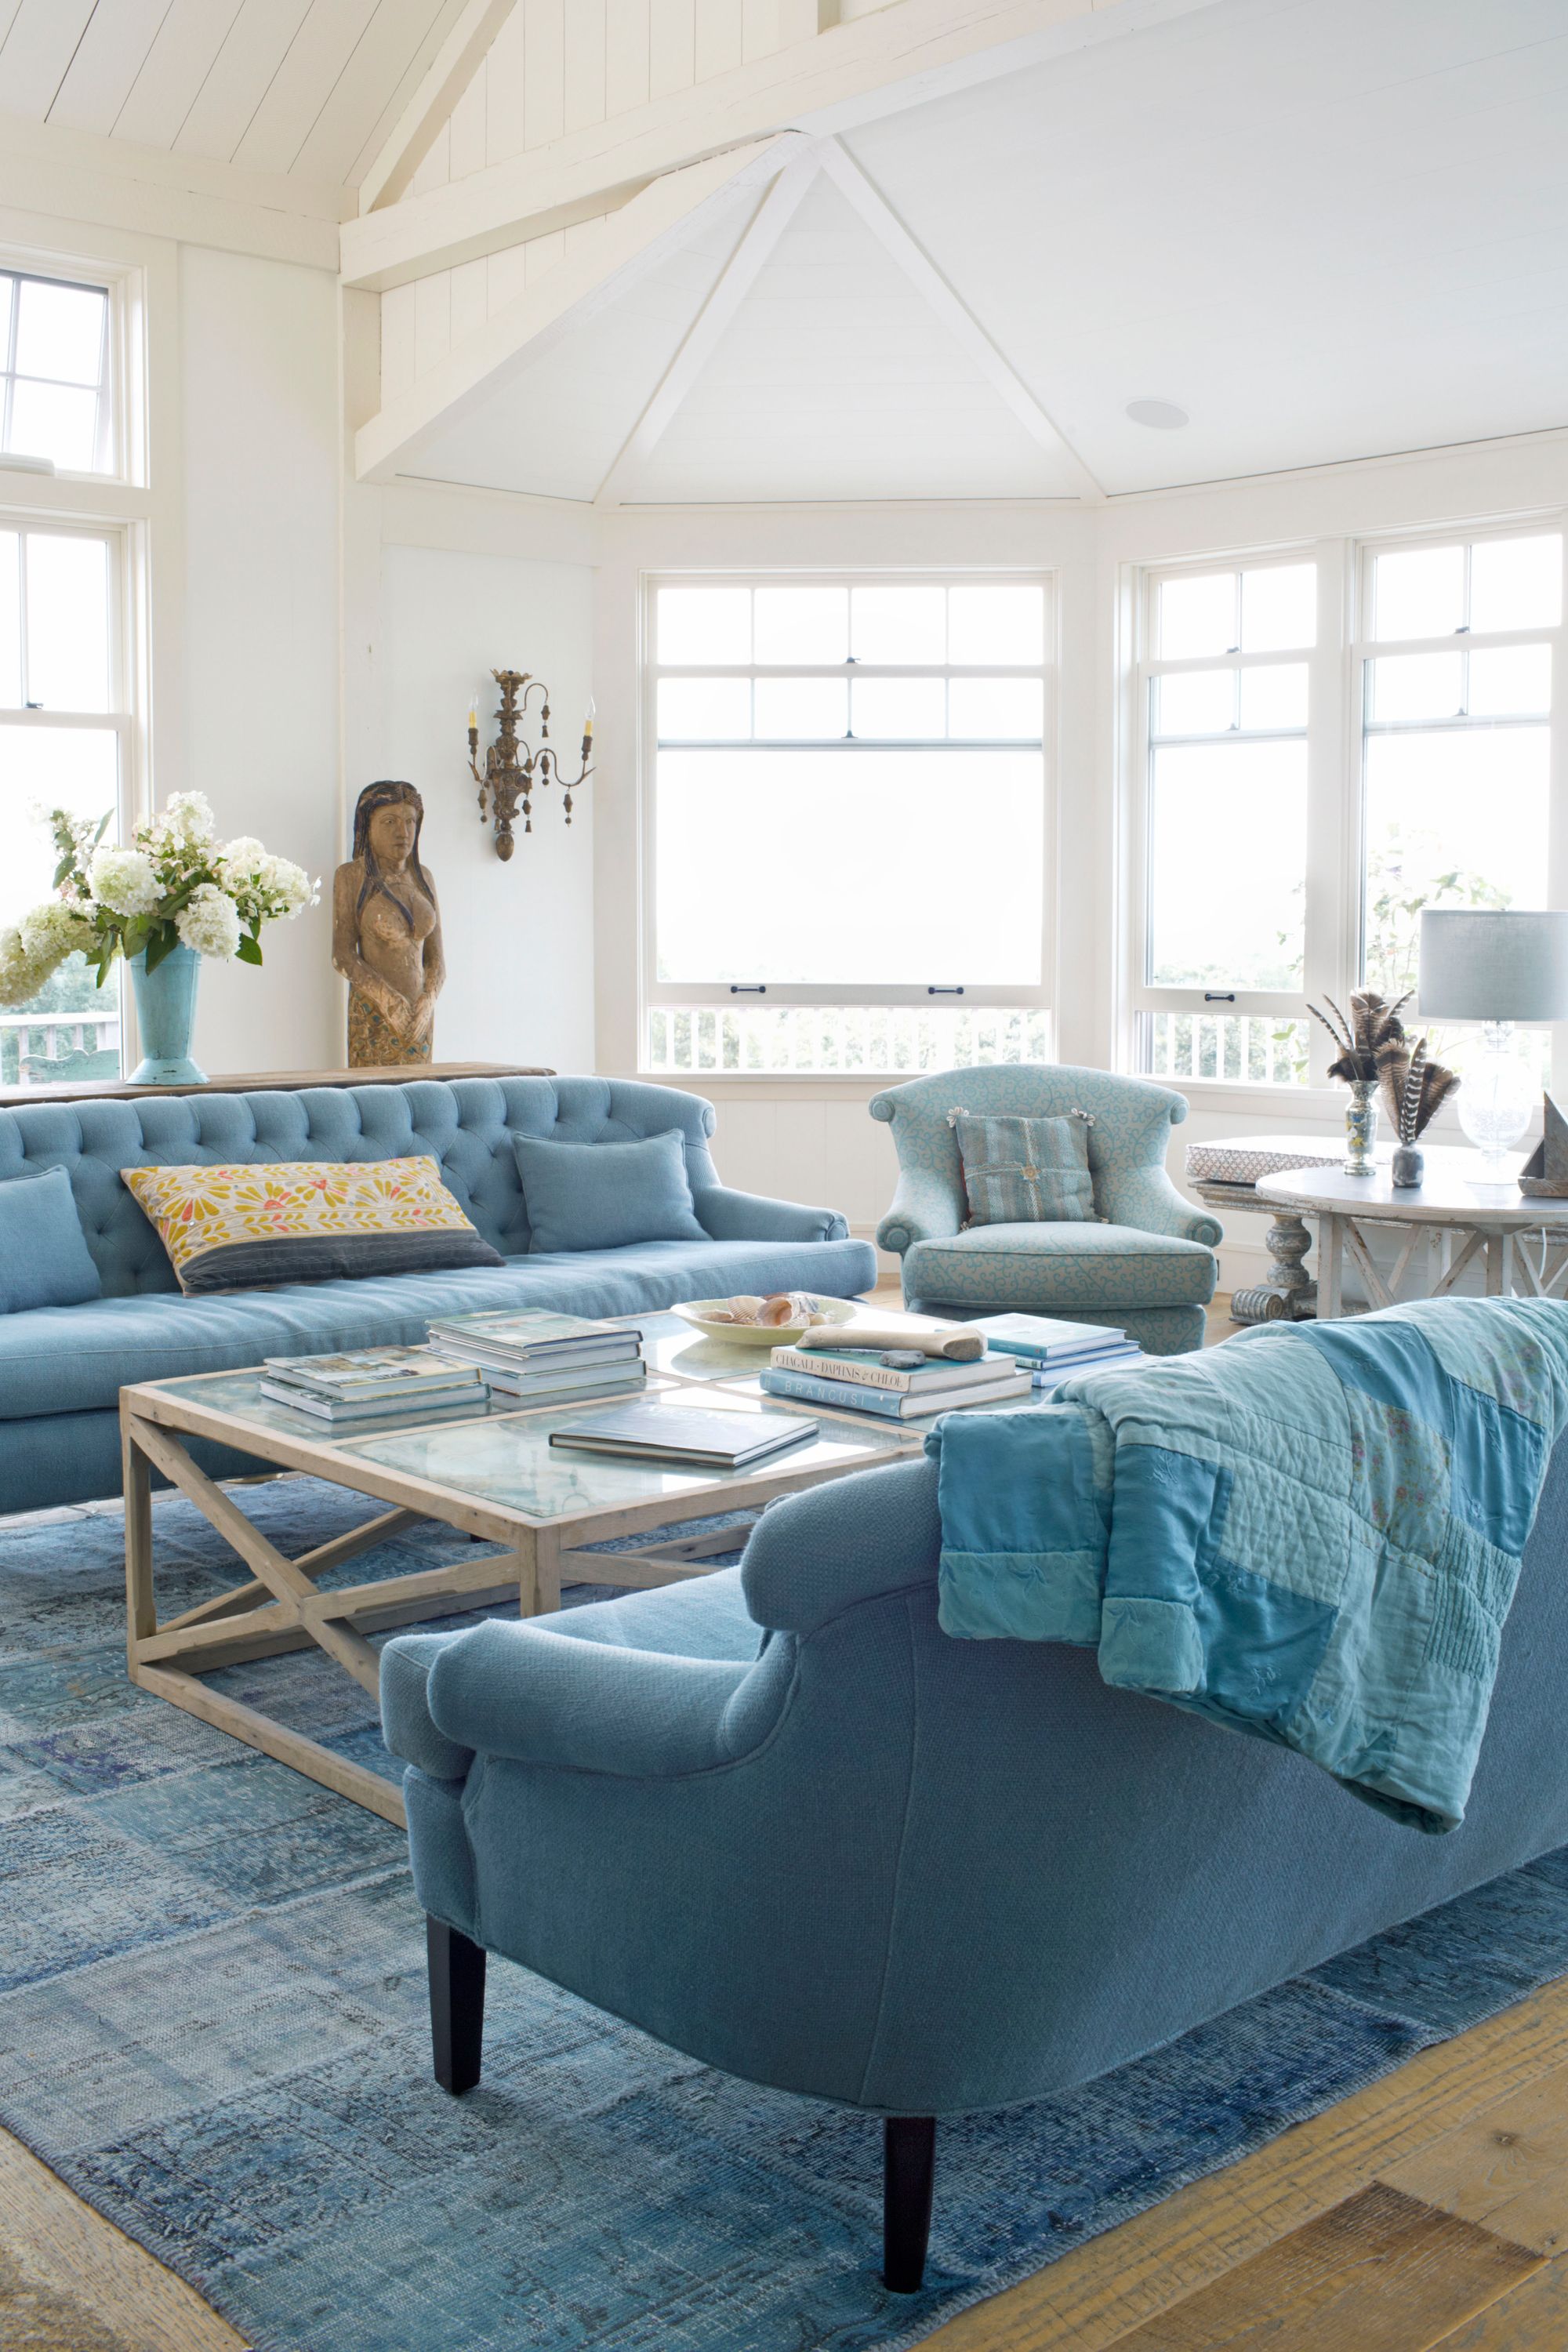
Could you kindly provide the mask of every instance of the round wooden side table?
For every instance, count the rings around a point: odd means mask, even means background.
[[[1406,1296],[1447,1296],[1468,1268],[1480,1263],[1487,1296],[1563,1297],[1568,1279],[1568,1202],[1523,1196],[1513,1178],[1517,1154],[1505,1181],[1486,1181],[1479,1154],[1449,1147],[1428,1148],[1425,1181],[1418,1188],[1394,1188],[1385,1161],[1369,1178],[1351,1177],[1339,1169],[1308,1168],[1259,1177],[1255,1187],[1259,1198],[1319,1220],[1318,1316],[1325,1319],[1342,1316],[1345,1261],[1354,1265],[1373,1307],[1391,1306],[1413,1273],[1421,1286]],[[1408,1229],[1391,1276],[1380,1273],[1368,1240],[1368,1230],[1385,1225]]]

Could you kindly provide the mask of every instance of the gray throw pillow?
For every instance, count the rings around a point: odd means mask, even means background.
[[[1096,1214],[1089,1158],[1089,1115],[1075,1112],[1059,1118],[970,1114],[957,1108],[948,1115],[958,1140],[969,1212],[964,1229],[988,1224],[1058,1221],[1092,1221]]]
[[[584,1144],[513,1136],[513,1145],[531,1233],[530,1254],[608,1249],[650,1241],[710,1238],[695,1214],[681,1133],[673,1129],[637,1141]]]
[[[0,1181],[0,1312],[8,1314],[40,1307],[73,1306],[101,1297],[100,1276],[86,1243],[66,1169],[58,1166],[43,1173]]]

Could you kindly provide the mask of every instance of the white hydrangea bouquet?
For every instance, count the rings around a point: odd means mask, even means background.
[[[25,1006],[71,953],[82,952],[102,987],[117,955],[142,959],[149,974],[177,947],[219,960],[262,964],[259,933],[264,923],[292,918],[319,900],[320,887],[297,863],[268,854],[259,841],[247,835],[219,845],[210,805],[200,793],[173,794],[163,813],[136,827],[129,846],[104,844],[107,815],[96,826],[56,808],[48,819],[58,858],[54,879],[58,895],[0,931],[0,1006]]]

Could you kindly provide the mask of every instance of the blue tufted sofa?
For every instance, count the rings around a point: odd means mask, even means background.
[[[934,2118],[1039,2099],[1090,2080],[1242,2001],[1568,1840],[1568,1758],[1560,1731],[1568,1631],[1568,1440],[1552,1463],[1503,1639],[1492,1706],[1464,1825],[1447,1837],[1423,1836],[1373,1811],[1300,1757],[1103,1683],[1091,1651],[1035,1642],[952,1640],[939,1630],[937,1466],[927,1459],[858,1474],[768,1507],[735,1570],[532,1620],[395,1639],[383,1653],[381,1696],[386,1744],[407,1766],[405,1781],[416,1888],[428,1916],[437,2077],[458,2094],[479,2079],[485,1949],[522,1964],[684,2052],[742,2078],[887,2116],[885,2278],[897,2289],[919,2284],[931,2205]]]
[[[597,1316],[655,1310],[689,1297],[799,1286],[851,1297],[876,1281],[876,1255],[837,1213],[738,1192],[721,1186],[707,1144],[717,1122],[711,1104],[671,1088],[588,1076],[517,1078],[41,1104],[0,1111],[0,1182],[64,1166],[104,1293],[96,1302],[0,1316],[0,1514],[115,1495],[121,1486],[118,1390],[128,1383],[254,1365],[262,1356],[422,1339],[433,1314],[530,1305]],[[337,1281],[188,1297],[180,1293],[163,1245],[120,1176],[126,1166],[319,1160],[372,1161],[427,1151],[482,1235],[510,1261],[505,1266]],[[597,1144],[628,1140],[679,1129],[703,1241],[657,1241],[602,1251],[533,1255],[511,1139],[516,1135]],[[213,1475],[233,1475],[255,1465],[210,1448],[201,1456]]]

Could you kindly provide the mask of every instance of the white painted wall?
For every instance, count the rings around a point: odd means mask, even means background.
[[[179,622],[184,676],[184,775],[173,773],[154,736],[153,793],[160,804],[175,788],[204,790],[225,834],[252,833],[329,881],[337,846],[339,749],[337,308],[333,282],[319,270],[187,246],[179,255],[184,582]],[[324,1066],[339,1059],[327,905],[263,933],[264,969],[205,963],[202,975],[195,1051],[209,1072]],[[151,553],[155,577],[161,552],[155,516]]]
[[[407,778],[418,786],[426,803],[422,854],[441,901],[448,976],[437,1017],[437,1058],[511,1060],[576,1071],[595,1066],[593,925],[595,794],[592,783],[575,797],[573,824],[565,826],[555,785],[535,796],[534,831],[525,837],[519,818],[515,856],[503,865],[478,813],[476,790],[467,773],[466,711],[478,700],[482,745],[492,739],[498,691],[487,675],[493,667],[523,668],[546,680],[552,698],[552,739],[574,773],[590,679],[593,575],[587,565],[471,551],[387,543],[381,559],[379,774]],[[350,778],[352,796],[368,777]]]

